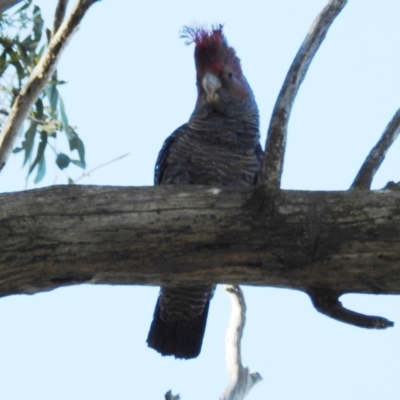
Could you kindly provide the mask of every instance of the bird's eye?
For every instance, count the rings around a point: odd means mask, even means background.
[[[231,80],[233,78],[233,74],[234,73],[230,72],[229,71],[228,76]]]

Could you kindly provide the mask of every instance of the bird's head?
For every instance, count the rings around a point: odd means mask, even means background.
[[[196,78],[198,93],[198,105],[202,108],[206,107],[222,114],[232,114],[240,112],[239,108],[249,100],[253,101],[253,94],[242,72],[240,60],[237,56],[235,50],[229,46],[223,31],[223,25],[218,25],[209,30],[201,28],[184,27],[181,37],[189,39],[187,43],[195,42],[195,50],[194,54],[196,70]]]

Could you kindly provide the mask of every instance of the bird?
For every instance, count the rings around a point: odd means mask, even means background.
[[[158,155],[155,167],[154,185],[191,184],[221,186],[246,187],[255,185],[260,176],[263,153],[259,140],[259,114],[254,95],[242,71],[241,62],[233,48],[229,46],[221,23],[210,28],[185,26],[181,32],[181,37],[187,39],[186,44],[195,43],[194,56],[196,75],[197,97],[194,110],[187,123],[179,127],[166,139]],[[215,290],[215,284],[192,284],[186,283],[182,285],[161,286],[147,340],[147,345],[165,356],[173,356],[180,359],[188,359],[195,358],[200,354],[206,325],[210,302]]]

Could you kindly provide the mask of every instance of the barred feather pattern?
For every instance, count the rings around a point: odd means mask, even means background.
[[[207,302],[212,298],[215,287],[212,285],[198,285],[194,286],[162,287],[162,296],[160,296],[160,316],[164,321],[175,322],[177,321],[189,326],[193,324],[197,317],[199,317],[203,312]]]
[[[223,186],[250,186],[256,183],[260,172],[263,153],[258,141],[258,126],[254,123],[253,129],[248,121],[225,124],[225,129],[216,129],[215,124],[210,124],[194,117],[191,121],[177,129],[165,142],[161,150],[156,164],[155,177],[156,184],[199,184]],[[215,289],[214,285],[161,287],[159,298],[156,307],[153,321],[148,338],[148,345],[164,355],[172,355],[178,358],[195,358],[200,353],[207,319],[209,304]]]
[[[221,186],[250,186],[255,185],[260,175],[263,152],[259,143],[259,118],[258,109],[251,89],[242,73],[240,63],[235,52],[227,43],[222,31],[222,26],[217,26],[209,33],[203,30],[190,30],[190,35],[196,43],[195,58],[198,95],[195,108],[188,122],[177,129],[166,139],[157,159],[154,178],[155,185],[182,184],[199,184]],[[147,341],[148,345],[163,355],[170,355],[186,359],[197,357],[201,350],[210,301],[215,289],[214,285],[188,285],[182,286],[163,286],[160,291]],[[211,85],[217,82],[214,93],[205,93],[211,87],[203,82],[211,75]]]

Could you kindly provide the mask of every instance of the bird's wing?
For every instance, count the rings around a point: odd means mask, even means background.
[[[176,141],[179,137],[185,133],[187,127],[187,123],[178,128],[165,140],[163,145],[158,155],[157,160],[155,165],[154,178],[154,184],[159,185],[167,182],[163,182],[163,177],[166,169],[168,165],[167,162],[170,151]],[[175,182],[178,183],[180,182]]]

